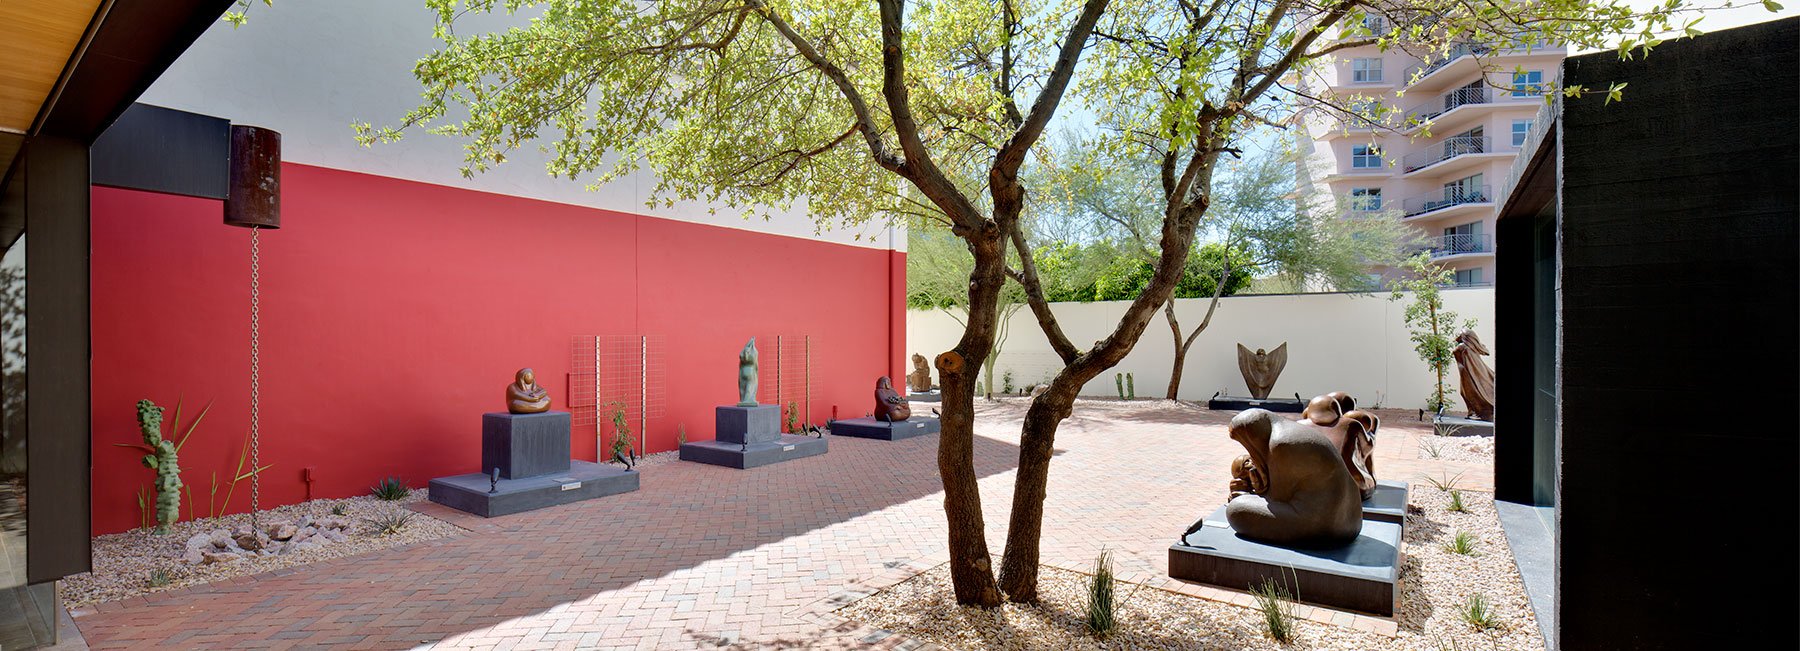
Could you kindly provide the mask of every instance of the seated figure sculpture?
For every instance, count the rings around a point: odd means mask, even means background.
[[[907,377],[910,393],[922,393],[930,391],[933,387],[931,377],[931,373],[926,360],[922,355],[914,353],[911,358],[915,369]]]
[[[1233,461],[1232,496],[1226,507],[1226,518],[1235,532],[1244,538],[1277,544],[1304,546],[1335,546],[1352,542],[1362,531],[1362,506],[1358,487],[1342,460],[1337,446],[1317,427],[1305,421],[1295,423],[1263,409],[1249,409],[1235,416],[1229,426],[1230,435],[1250,453]]]
[[[1369,499],[1374,495],[1377,485],[1373,454],[1376,434],[1380,423],[1379,417],[1372,413],[1355,409],[1355,399],[1342,392],[1332,392],[1312,399],[1302,414],[1302,422],[1310,423],[1324,429],[1324,434],[1338,449],[1346,467],[1357,484],[1363,499]]]
[[[516,373],[514,382],[507,386],[506,397],[509,414],[532,414],[545,412],[549,409],[551,401],[547,391],[535,383],[535,374],[531,368],[523,368]]]
[[[895,391],[888,376],[882,376],[877,383],[875,391],[876,402],[874,416],[876,420],[886,422],[897,422],[907,420],[910,416],[910,409],[909,402]]]

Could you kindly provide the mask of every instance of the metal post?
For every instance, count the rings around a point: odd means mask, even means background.
[[[601,410],[601,382],[602,376],[601,357],[602,337],[597,335],[593,341],[594,359],[593,394],[594,425],[596,444],[596,463],[604,464],[604,444],[602,439]]]
[[[803,335],[803,371],[804,386],[805,420],[808,425],[810,422],[810,335]]]
[[[647,336],[640,335],[640,420],[639,439],[637,443],[639,457],[647,453],[648,386],[647,382],[648,374],[648,340]]]
[[[775,359],[775,402],[779,409],[785,410],[785,405],[782,401],[781,387],[782,383],[782,370],[781,363],[782,341],[783,337],[778,334],[776,338]]]

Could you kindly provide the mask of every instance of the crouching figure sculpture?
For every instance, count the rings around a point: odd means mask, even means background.
[[[1230,436],[1250,453],[1233,461],[1232,496],[1226,507],[1226,519],[1239,536],[1268,543],[1304,546],[1334,546],[1353,542],[1362,530],[1362,496],[1338,448],[1321,429],[1309,423],[1291,421],[1263,409],[1249,409],[1235,416],[1229,426]]]

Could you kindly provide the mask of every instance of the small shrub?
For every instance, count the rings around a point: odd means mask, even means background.
[[[1123,373],[1117,373],[1115,376],[1115,382],[1116,384],[1118,397],[1122,400],[1126,398],[1126,393]]]
[[[678,424],[676,438],[678,446],[683,445],[687,442],[687,437],[684,424]]]
[[[347,512],[347,507],[344,503],[340,502],[332,505],[329,511],[332,516],[344,516]]]
[[[1476,594],[1468,598],[1459,613],[1462,619],[1478,630],[1484,630],[1495,628],[1499,625],[1497,615],[1484,595]]]
[[[167,586],[172,582],[172,578],[166,570],[160,568],[151,571],[146,580],[146,585],[151,588],[157,588]]]
[[[1262,614],[1266,631],[1273,639],[1284,643],[1290,641],[1292,637],[1295,617],[1292,596],[1285,586],[1272,579],[1267,579],[1259,585],[1251,587],[1251,592],[1254,596]]]
[[[1437,442],[1429,440],[1422,441],[1422,447],[1429,459],[1439,459],[1441,454],[1441,447]]]
[[[1467,513],[1467,508],[1462,498],[1462,491],[1458,490],[1449,490],[1450,499],[1450,503],[1446,510],[1452,512],[1463,513]]]
[[[365,518],[364,521],[370,525],[378,535],[394,535],[403,531],[411,522],[415,514],[410,511],[401,510],[383,514],[370,518]]]
[[[1458,473],[1452,477],[1447,475],[1440,478],[1426,477],[1426,481],[1438,490],[1446,492],[1456,489],[1457,483],[1463,474]]]
[[[1130,373],[1125,373],[1126,387],[1126,398],[1129,400],[1135,400],[1135,391],[1134,376]]]
[[[1087,611],[1087,628],[1098,637],[1105,637],[1116,627],[1115,608],[1115,579],[1109,552],[1103,550],[1095,561],[1094,571],[1089,583]]]
[[[1014,393],[1016,387],[1015,386],[1013,371],[1008,369],[1003,372],[1002,379],[1002,392],[1008,394]]]
[[[1480,539],[1470,532],[1459,530],[1449,539],[1443,543],[1443,548],[1449,552],[1466,556],[1476,556],[1480,553],[1475,549]]]
[[[787,415],[785,425],[785,432],[791,434],[796,434],[801,432],[799,420],[798,409],[796,402],[789,402],[786,411]]]
[[[410,490],[401,478],[396,476],[383,479],[371,488],[371,494],[379,499],[387,501],[396,501],[404,499],[410,494]]]

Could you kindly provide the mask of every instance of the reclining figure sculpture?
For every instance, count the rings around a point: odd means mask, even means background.
[[[1235,532],[1244,538],[1277,544],[1304,546],[1337,546],[1354,541],[1362,530],[1362,498],[1338,447],[1326,436],[1324,429],[1307,422],[1290,421],[1264,409],[1252,409],[1240,413],[1229,423],[1230,436],[1244,446],[1248,453],[1232,461],[1231,498],[1226,507],[1226,518]]]

